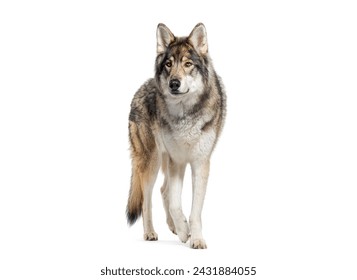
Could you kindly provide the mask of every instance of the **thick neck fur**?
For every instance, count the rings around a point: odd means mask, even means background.
[[[195,92],[184,95],[186,96],[178,97],[166,96],[165,101],[167,106],[168,112],[171,117],[178,118],[184,118],[189,116],[192,109],[199,101],[200,97],[203,93],[203,90],[202,92]]]

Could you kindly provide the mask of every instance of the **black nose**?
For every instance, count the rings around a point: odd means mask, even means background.
[[[180,81],[177,79],[172,79],[171,81],[170,79],[169,86],[172,91],[177,91],[180,86]]]

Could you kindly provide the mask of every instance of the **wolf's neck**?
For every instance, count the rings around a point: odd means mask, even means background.
[[[168,103],[167,106],[168,111],[169,115],[173,117],[177,117],[181,118],[185,116],[185,107],[183,103],[181,102],[177,102],[179,103]]]
[[[166,101],[168,112],[169,113],[171,117],[179,118],[183,118],[190,117],[192,111],[195,105],[199,102],[200,96],[200,94],[194,93],[190,93],[185,96],[182,96],[182,98],[180,98],[172,100],[168,100]]]

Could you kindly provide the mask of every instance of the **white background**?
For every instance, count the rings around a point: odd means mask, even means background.
[[[357,279],[356,213],[357,157],[357,10],[352,1],[122,1],[1,1],[0,12],[0,231],[1,279],[116,279],[120,276],[100,277],[100,269],[107,267],[146,268],[183,268],[191,271],[191,276],[181,276],[176,279],[191,279],[194,266],[257,266],[257,276],[242,279]],[[129,229],[126,224],[125,209],[130,179],[130,161],[128,148],[127,121],[132,96],[144,81],[153,76],[156,39],[156,25],[162,21],[177,35],[187,35],[198,22],[206,24],[210,52],[216,69],[225,83],[228,99],[228,111],[225,129],[213,156],[211,172],[203,216],[204,234],[209,250],[191,250],[169,231],[166,225],[159,191],[162,181],[160,177],[154,190],[154,224],[159,235],[159,242],[143,242],[142,220]],[[191,187],[188,169],[184,190],[184,212],[189,216]],[[219,279],[212,276],[206,276],[201,279]],[[222,279],[235,279],[239,277],[227,276]]]

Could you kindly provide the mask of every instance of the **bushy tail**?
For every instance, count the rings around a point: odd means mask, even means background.
[[[133,172],[131,180],[131,184],[126,211],[127,221],[129,225],[133,225],[136,221],[141,215],[142,211],[143,198],[143,194],[141,186],[141,181],[139,177],[135,172],[135,170],[133,170]]]

